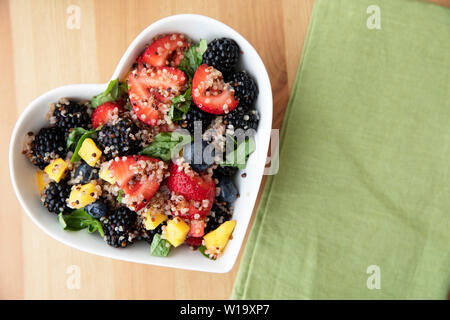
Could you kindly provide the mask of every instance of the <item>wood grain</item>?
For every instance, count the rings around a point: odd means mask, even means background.
[[[139,32],[154,21],[169,15],[180,13],[195,13],[207,15],[224,22],[232,27],[248,39],[260,54],[268,70],[274,92],[274,128],[280,127],[297,69],[313,5],[313,0],[214,0],[178,1],[62,0],[0,0],[0,38],[2,45],[0,52],[0,63],[3,73],[0,79],[0,91],[3,102],[3,111],[1,116],[0,143],[3,151],[0,166],[3,179],[1,187],[0,241],[0,299],[26,298],[30,299],[227,299],[231,292],[241,256],[231,272],[219,275],[149,266],[118,261],[81,252],[63,245],[47,236],[34,225],[21,210],[9,181],[7,152],[11,131],[20,112],[37,96],[55,87],[73,83],[103,83],[108,80],[126,48]],[[66,24],[68,17],[67,9],[70,4],[81,7],[81,29],[67,29]],[[81,274],[80,288],[71,290],[67,286],[67,268],[72,265],[79,266]],[[449,0],[433,1],[443,4]]]

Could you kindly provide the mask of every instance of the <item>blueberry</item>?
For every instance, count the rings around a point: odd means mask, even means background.
[[[183,153],[183,158],[184,156],[185,161],[191,165],[192,169],[198,172],[200,171],[204,171],[210,167],[214,162],[215,151],[214,146],[209,144],[202,140],[202,143],[197,142],[193,142],[185,146]]]
[[[221,179],[217,185],[217,187],[221,189],[217,198],[219,201],[224,201],[230,203],[235,201],[238,195],[238,190],[230,179],[224,177],[224,178]]]
[[[84,208],[87,213],[92,217],[98,219],[107,213],[107,208],[105,204],[101,201],[99,200],[95,202],[88,205]]]
[[[98,173],[98,169],[90,166],[85,162],[81,162],[83,163],[76,169],[75,174],[75,179],[79,177],[81,178],[80,183],[84,184],[89,182],[89,181],[98,179],[99,177]]]

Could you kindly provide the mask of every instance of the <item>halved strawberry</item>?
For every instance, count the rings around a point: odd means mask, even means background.
[[[212,205],[214,201],[214,195],[212,194],[209,199],[206,199],[202,201],[188,200],[185,199],[176,201],[172,205],[173,210],[172,211],[175,216],[178,216],[184,219],[193,220],[198,220],[206,218],[210,212]]]
[[[122,103],[116,102],[106,102],[96,108],[91,117],[91,120],[93,128],[96,128],[100,126],[110,122],[117,118],[119,114],[125,111]]]
[[[203,237],[204,233],[205,225],[205,221],[202,219],[198,220],[191,220],[190,223],[190,229],[188,235],[190,237]]]
[[[178,66],[183,56],[184,51],[190,46],[184,35],[178,34],[170,34],[154,41],[144,52],[137,60],[139,64],[139,62],[147,64],[147,65],[159,67],[164,66]]]
[[[188,237],[185,242],[188,245],[196,248],[201,246],[202,244],[203,238],[201,237]]]
[[[129,201],[128,199],[126,203],[129,208],[135,211],[137,211],[144,207],[148,202],[155,194],[159,188],[161,182],[156,179],[152,178],[146,178],[138,181],[132,184],[128,184],[122,187],[125,194],[129,196]]]
[[[177,194],[182,195],[185,199],[189,200],[200,201],[214,199],[215,195],[215,182],[211,177],[206,175],[202,176],[192,170],[189,175],[186,173],[182,167],[180,167],[172,162],[170,166],[170,175],[167,181],[168,188],[173,192]],[[212,200],[211,203],[212,206]]]
[[[184,73],[178,69],[170,67],[153,67],[147,68],[143,66],[139,66],[128,76],[129,97],[134,112],[141,121],[149,125],[159,125],[165,113],[169,112],[170,105],[164,103],[170,102],[171,98],[180,93],[185,87],[187,79]]]
[[[109,166],[109,170],[111,174],[115,179],[116,184],[124,191],[126,197],[123,197],[123,202],[132,210],[137,211],[144,207],[157,191],[162,180],[163,180],[166,167],[161,160],[139,155],[140,156],[127,156],[121,157],[117,160],[112,160]]]
[[[212,207],[214,200],[215,196],[216,195],[212,193],[208,195],[208,198],[200,202],[198,201],[191,200],[189,204],[188,218],[191,219],[201,219],[205,218],[209,214]]]
[[[237,107],[238,101],[234,96],[234,90],[230,84],[224,82],[221,72],[203,63],[195,72],[192,82],[192,97],[195,104],[203,111],[213,114],[225,114]]]

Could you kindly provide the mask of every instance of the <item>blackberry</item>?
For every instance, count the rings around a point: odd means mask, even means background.
[[[258,88],[256,83],[254,79],[245,71],[241,71],[233,74],[226,80],[231,83],[235,91],[235,95],[239,100],[239,104],[247,106],[252,106],[256,99],[258,94]]]
[[[112,211],[100,218],[104,233],[104,239],[108,245],[118,248],[123,248],[133,243],[138,235],[138,231],[137,229],[138,223],[137,216],[136,212],[132,211],[125,207],[121,207],[117,209]]]
[[[239,106],[229,113],[225,115],[223,121],[227,128],[236,130],[240,128],[245,130],[252,129],[256,130],[258,125],[259,119],[259,115],[256,109],[252,108],[247,108],[243,106]]]
[[[70,132],[73,128],[80,127],[85,129],[89,129],[91,123],[90,116],[87,111],[87,106],[81,105],[77,102],[66,99],[61,99],[56,105],[53,114],[54,119],[55,117],[55,126],[62,129],[66,133]]]
[[[183,119],[180,124],[181,127],[188,130],[193,136],[194,134],[194,128],[195,121],[201,121],[202,133],[207,129],[211,122],[214,116],[201,110],[196,106],[192,104],[187,113],[183,115]]]
[[[223,73],[227,73],[233,70],[239,60],[240,56],[240,49],[238,45],[234,40],[227,38],[218,38],[220,39],[215,39],[209,43],[207,49],[203,55],[203,63],[204,63],[215,68]]]
[[[237,167],[227,166],[221,166],[219,165],[213,172],[213,178],[221,179],[223,177],[231,177],[237,173],[238,169]]]
[[[142,228],[139,235],[138,240],[144,240],[150,244],[152,243],[153,238],[156,233],[161,234],[162,232],[162,226],[167,224],[165,223],[167,222],[162,222],[158,227],[153,230],[149,230],[145,229],[142,225]]]
[[[69,196],[71,188],[64,179],[60,183],[52,182],[49,183],[44,190],[42,195],[41,200],[43,204],[48,210],[50,212],[57,214],[61,212],[66,212],[70,210],[67,205],[66,200]]]
[[[212,207],[211,210],[210,214],[207,218],[207,224],[205,228],[205,234],[206,234],[216,229],[223,223],[231,219],[232,215],[232,210],[229,204],[225,203],[226,202],[218,203],[220,202],[215,202]]]
[[[30,150],[28,154],[32,163],[39,167],[40,169],[44,169],[53,159],[61,158],[65,157],[66,142],[64,137],[64,133],[57,127],[52,127],[48,128],[42,128],[34,138],[33,142],[31,143]]]
[[[139,150],[139,142],[136,137],[139,129],[130,119],[121,119],[114,124],[105,124],[99,132],[97,140],[99,146],[103,151],[104,156],[108,160],[114,159],[115,157],[120,156],[136,154]]]

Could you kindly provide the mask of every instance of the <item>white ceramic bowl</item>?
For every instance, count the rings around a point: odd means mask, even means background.
[[[210,272],[224,273],[230,271],[238,256],[251,216],[263,174],[270,136],[272,117],[272,95],[270,81],[263,63],[256,51],[241,35],[223,23],[205,16],[190,14],[169,16],[154,23],[141,32],[131,44],[121,59],[111,79],[123,78],[130,69],[137,56],[142,52],[145,46],[156,34],[176,32],[183,33],[195,41],[205,38],[209,41],[217,37],[228,37],[234,39],[239,45],[243,53],[241,64],[256,79],[259,89],[259,94],[256,104],[261,116],[256,138],[256,152],[250,156],[246,170],[247,178],[237,177],[236,181],[241,197],[235,202],[233,219],[238,220],[233,234],[233,238],[228,244],[223,255],[215,261],[207,259],[197,251],[192,251],[186,246],[173,249],[168,257],[154,257],[150,255],[148,244],[142,242],[124,249],[116,249],[107,245],[98,234],[88,234],[86,230],[75,232],[64,231],[58,223],[56,215],[50,213],[41,205],[35,175],[36,169],[22,153],[24,137],[28,131],[36,132],[42,127],[48,125],[44,117],[48,109],[48,104],[62,97],[88,99],[105,90],[107,84],[81,84],[64,86],[50,91],[32,101],[18,119],[11,137],[9,159],[11,180],[18,199],[27,214],[40,228],[52,237],[70,246],[86,252],[117,259],[147,264]]]

